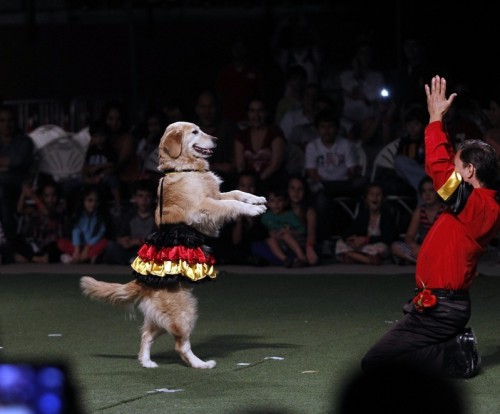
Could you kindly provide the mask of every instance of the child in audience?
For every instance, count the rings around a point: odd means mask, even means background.
[[[391,248],[394,259],[398,264],[416,263],[421,244],[431,227],[445,208],[444,204],[433,186],[432,180],[429,176],[425,176],[420,182],[418,188],[419,197],[422,201],[422,204],[416,207],[414,211],[403,241],[396,241],[392,244]]]
[[[23,185],[21,194],[18,200],[17,210],[19,217],[19,226],[16,238],[13,243],[14,260],[18,263],[25,263],[29,262],[40,263],[58,263],[61,253],[57,245],[57,241],[62,238],[67,227],[65,208],[60,198],[58,187],[53,181],[48,181],[42,184],[41,188],[37,192],[30,182],[26,181]]]
[[[95,184],[101,186],[103,191],[108,191],[112,196],[114,204],[112,210],[117,216],[121,208],[121,201],[120,182],[116,170],[116,164],[117,160],[116,155],[106,134],[106,126],[102,123],[96,121],[89,129],[89,133],[91,137],[87,150],[83,170],[83,180],[85,184]]]
[[[110,227],[106,206],[102,202],[102,198],[99,189],[96,185],[91,185],[84,188],[82,194],[82,199],[73,216],[71,231],[71,240],[63,238],[58,241],[58,247],[63,253],[60,258],[63,263],[95,263],[99,257],[104,251],[108,242],[108,234]]]
[[[306,228],[305,235],[298,240],[305,252],[307,262],[311,267],[317,264],[319,259],[316,250],[317,218],[317,213],[310,197],[310,191],[307,180],[301,175],[294,175],[289,178],[287,189],[291,209],[304,224]]]
[[[154,192],[149,180],[141,180],[135,184],[132,197],[133,207],[130,211],[123,213],[119,222],[115,240],[109,240],[103,258],[103,262],[109,264],[119,264],[128,265],[136,258],[138,249],[143,245],[145,238],[156,230],[154,212],[155,208],[154,197]]]
[[[268,236],[266,242],[274,256],[286,267],[302,267],[307,266],[308,262],[304,251],[299,242],[299,238],[305,238],[306,230],[305,224],[299,218],[290,208],[287,190],[280,188],[268,190],[267,199],[268,209],[261,217],[262,222],[268,231]],[[291,258],[290,252],[296,257]]]
[[[384,193],[382,185],[378,183],[370,183],[367,188],[364,198],[365,203],[356,216],[342,238],[337,241],[335,248],[335,252],[338,259],[345,263],[356,263],[380,265],[384,259],[388,258],[390,254],[390,247],[396,236],[396,228],[392,212],[383,204],[384,198]]]
[[[262,265],[267,264],[264,259],[253,255],[252,250],[252,245],[257,242],[264,240],[267,236],[267,232],[260,219],[260,216],[238,216],[235,220],[224,225],[221,231],[220,236],[212,245],[218,263],[227,264],[250,265]],[[255,194],[258,186],[258,179],[255,173],[248,171],[244,171],[238,174],[237,189],[248,193]]]

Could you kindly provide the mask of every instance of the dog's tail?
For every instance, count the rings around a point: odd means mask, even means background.
[[[132,305],[141,299],[143,287],[134,280],[126,284],[103,282],[95,279],[89,276],[85,276],[80,279],[80,286],[84,295],[96,300],[108,302],[114,305]]]

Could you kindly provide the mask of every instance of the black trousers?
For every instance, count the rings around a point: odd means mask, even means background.
[[[363,358],[361,364],[363,371],[369,372],[382,368],[387,364],[400,363],[408,364],[446,374],[454,363],[453,356],[457,351],[456,336],[463,332],[470,318],[471,310],[470,300],[462,298],[459,300],[440,298],[437,305],[433,308],[427,308],[422,312],[418,312],[411,301],[404,305],[403,310],[404,315],[366,354]]]

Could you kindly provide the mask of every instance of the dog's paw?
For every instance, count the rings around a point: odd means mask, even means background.
[[[256,196],[252,199],[251,203],[254,204],[260,205],[262,204],[266,204],[267,202],[266,198],[264,197],[260,197]]]
[[[157,368],[158,366],[158,364],[150,360],[148,361],[141,361],[141,365],[145,368]]]
[[[256,205],[261,204],[265,204],[267,201],[265,197],[262,197],[254,195],[250,193],[242,192],[240,197],[240,201],[244,202],[244,203]]]
[[[193,368],[202,369],[211,369],[215,367],[216,365],[216,361],[212,360],[207,360],[209,361],[201,361],[202,363],[195,365],[193,365]]]
[[[251,216],[255,216],[259,215],[263,213],[267,210],[267,206],[264,204],[256,204],[258,205],[253,205],[249,206],[248,213]]]

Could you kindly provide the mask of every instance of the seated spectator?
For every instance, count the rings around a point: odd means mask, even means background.
[[[156,230],[154,213],[155,207],[155,200],[153,188],[148,180],[142,180],[136,183],[132,197],[133,208],[130,211],[123,213],[120,219],[115,238],[108,241],[102,262],[109,264],[122,264],[126,265],[131,264],[137,255],[138,249],[144,244],[145,238]]]
[[[217,138],[217,146],[209,160],[210,164],[211,170],[215,172],[222,178],[223,182],[221,186],[222,191],[227,191],[234,188],[236,184],[236,177],[234,161],[234,144],[236,135],[238,131],[237,125],[234,121],[222,117],[220,104],[216,93],[210,90],[204,90],[198,96],[195,108],[195,115],[194,123],[198,125],[202,131]]]
[[[234,151],[234,157],[237,172],[247,171],[252,171],[258,176],[259,182],[263,188],[258,188],[258,191],[263,193],[266,188],[270,188],[281,183],[286,182],[287,176],[285,168],[285,155],[286,145],[282,130],[276,125],[268,123],[268,115],[266,103],[262,98],[254,98],[250,100],[248,107],[248,126],[239,132],[236,136]]]
[[[364,199],[364,204],[341,239],[337,240],[335,247],[335,253],[337,258],[344,263],[357,263],[379,265],[390,256],[390,247],[396,237],[396,228],[393,214],[391,210],[384,205],[384,193],[382,185],[377,183],[370,183],[367,187]]]
[[[286,166],[287,170],[290,175],[304,174],[305,162],[305,148],[307,144],[318,137],[318,131],[315,125],[314,118],[309,122],[296,125],[292,128],[287,144],[287,149]],[[332,111],[337,109],[336,105],[332,98],[326,95],[320,95],[316,100],[314,106],[314,114],[327,109],[332,110]],[[344,125],[340,125],[339,134],[344,135]]]
[[[111,227],[106,205],[102,202],[103,198],[99,191],[99,187],[95,185],[86,185],[82,191],[80,201],[72,215],[70,228],[71,230],[71,239],[59,239],[58,244],[59,249],[64,253],[61,256],[61,262],[68,264],[87,263],[96,263],[105,250],[110,235]]]
[[[307,73],[301,65],[293,65],[287,69],[286,79],[285,92],[283,97],[278,101],[275,112],[275,122],[278,126],[286,112],[300,109],[302,105],[302,99],[307,81]]]
[[[267,200],[268,210],[262,214],[261,220],[268,232],[268,236],[265,241],[273,255],[286,267],[303,267],[307,265],[307,258],[299,240],[305,238],[306,228],[304,224],[289,206],[288,194],[286,188],[270,189],[267,193]]]
[[[426,175],[424,167],[425,155],[424,130],[427,124],[428,113],[422,106],[411,106],[404,115],[403,134],[400,139],[396,156],[394,158],[394,168],[396,173],[400,177],[418,193],[420,182]]]
[[[304,250],[308,264],[311,266],[317,265],[319,259],[317,252],[317,213],[313,204],[308,183],[306,179],[301,175],[294,175],[289,178],[287,189],[291,209],[304,224],[306,229],[304,237],[299,238],[299,242]]]
[[[414,211],[403,241],[396,241],[392,244],[391,249],[394,259],[399,264],[416,263],[421,244],[428,232],[439,216],[445,210],[445,205],[434,188],[431,177],[425,176],[420,182],[418,191],[419,197],[422,201],[421,205],[417,206]]]
[[[285,75],[292,66],[300,65],[306,72],[308,82],[321,84],[321,75],[323,71],[323,63],[325,55],[325,51],[322,42],[323,38],[313,23],[305,18],[303,13],[296,14],[287,16],[278,22],[272,35],[270,44],[272,53],[276,61]]]
[[[14,108],[6,105],[0,105],[0,220],[3,224],[6,237],[9,241],[15,236],[17,228],[16,205],[22,188],[22,184],[27,177],[33,165],[34,160],[33,156],[34,144],[30,137],[23,132],[17,124],[17,120],[16,113]]]
[[[140,179],[141,173],[141,165],[139,156],[137,154],[137,146],[134,138],[130,131],[130,127],[128,124],[128,119],[124,105],[117,101],[109,101],[104,106],[99,121],[105,125],[107,138],[114,153],[116,161],[116,172],[120,181],[122,198],[127,199],[131,196],[132,183]]]
[[[238,216],[235,220],[224,225],[218,238],[213,241],[212,245],[217,262],[221,264],[252,265],[262,265],[269,264],[264,259],[253,255],[251,247],[255,242],[264,240],[267,236],[267,232],[260,219],[260,216]],[[244,171],[239,174],[236,188],[241,191],[256,194],[258,180],[256,176],[253,172]]]
[[[371,42],[363,38],[356,46],[351,62],[349,67],[339,73],[339,80],[343,98],[343,117],[354,123],[362,123],[365,119],[376,116],[379,108],[376,104],[380,99],[380,91],[385,85],[384,75],[382,71],[374,67],[375,50]]]
[[[58,247],[58,240],[64,236],[68,226],[64,203],[61,203],[59,189],[55,182],[45,182],[37,192],[27,180],[23,185],[23,189],[18,201],[17,209],[19,217],[19,226],[18,233],[12,245],[15,262],[20,263],[56,263],[60,261],[61,252]]]
[[[257,95],[262,96],[266,91],[266,81],[264,72],[253,56],[251,56],[249,47],[247,41],[240,36],[236,36],[232,41],[230,51],[230,61],[223,65],[219,70],[215,77],[215,88],[220,95],[222,100],[221,111],[224,118],[232,121],[238,125],[246,120],[247,103],[250,98]]]
[[[164,113],[156,110],[152,110],[147,115],[144,124],[136,131],[137,139],[137,155],[139,156],[141,164],[141,177],[152,180],[158,177],[151,177],[150,172],[145,169],[145,164],[152,152],[156,151],[167,126],[167,122]]]
[[[120,183],[116,168],[117,162],[116,155],[106,134],[106,128],[101,122],[97,122],[89,127],[89,133],[91,137],[86,153],[82,174],[84,184],[94,184],[100,186],[103,194],[111,193],[113,201],[113,206],[112,210],[117,216],[121,208],[121,194]]]
[[[352,142],[338,134],[339,122],[339,116],[334,110],[323,110],[316,115],[315,123],[319,137],[307,144],[305,154],[305,169],[308,180],[315,197],[315,205],[318,212],[318,220],[321,224],[318,228],[318,237],[321,242],[327,240],[335,233],[335,229],[340,224],[345,223],[348,218],[340,218],[341,211],[334,215],[332,211],[336,205],[334,198],[341,196],[359,197],[366,180],[360,173],[360,162],[357,149]],[[333,222],[333,217],[337,217],[337,223]]]
[[[301,101],[301,106],[297,109],[291,109],[284,114],[279,125],[283,132],[285,138],[288,142],[290,140],[292,131],[295,126],[314,122],[314,118],[316,114],[316,102],[321,92],[320,87],[316,84],[309,83],[305,87]]]

